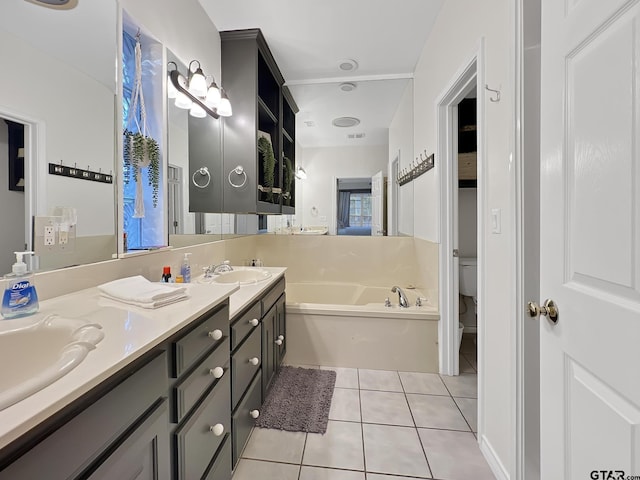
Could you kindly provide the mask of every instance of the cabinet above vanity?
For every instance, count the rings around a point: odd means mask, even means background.
[[[295,213],[295,118],[298,108],[293,98],[262,34],[259,29],[221,32],[222,48],[222,82],[230,97],[234,98],[234,115],[226,118],[224,127],[223,190],[223,211],[229,213]]]

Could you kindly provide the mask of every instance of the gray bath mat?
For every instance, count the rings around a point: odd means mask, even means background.
[[[255,425],[258,427],[294,431],[325,434],[327,428],[328,418],[336,377],[336,371],[283,366],[273,382],[271,389],[263,405]]]

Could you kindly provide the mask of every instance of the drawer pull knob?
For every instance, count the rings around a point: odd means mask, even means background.
[[[249,412],[251,417],[255,419],[257,419],[258,418],[260,414],[259,410],[255,409]]]
[[[279,335],[278,338],[279,340],[284,341],[285,337],[283,335]]]
[[[255,366],[257,366],[259,363],[259,359],[257,357],[253,357],[249,359],[249,363],[250,363]]]
[[[224,432],[224,427],[222,424],[218,423],[218,424],[209,427],[210,432],[211,432],[216,436],[221,436]]]
[[[252,318],[254,319],[249,320],[249,324],[255,327],[256,326],[259,324],[259,320],[256,318]]]
[[[210,375],[212,375],[217,379],[221,378],[224,374],[224,369],[221,367],[216,367],[214,368],[209,370]]]
[[[275,344],[279,346],[281,346],[283,342],[282,341],[281,339],[277,339],[276,341],[275,339]]]
[[[219,340],[222,338],[223,334],[223,332],[219,329],[217,329],[208,333],[208,336],[215,340]]]

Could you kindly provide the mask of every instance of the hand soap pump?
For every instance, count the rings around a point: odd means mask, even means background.
[[[190,283],[191,281],[191,274],[190,261],[189,257],[192,253],[185,253],[184,256],[181,267],[181,274],[183,278],[184,283]]]
[[[39,303],[35,287],[32,281],[33,277],[33,273],[28,271],[26,265],[23,261],[23,255],[30,254],[34,252],[26,251],[28,252],[14,252],[16,256],[16,262],[12,267],[12,273],[8,274],[4,276],[6,283],[2,304],[1,313],[4,318],[14,318],[21,317],[33,314],[37,312],[39,308]]]

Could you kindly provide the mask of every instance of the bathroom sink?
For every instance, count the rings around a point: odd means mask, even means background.
[[[271,277],[271,273],[265,270],[259,268],[245,267],[234,267],[234,270],[209,277],[201,276],[198,280],[199,283],[207,283],[230,284],[248,285],[258,283],[268,279]]]
[[[0,322],[0,365],[3,365],[0,381],[0,410],[7,408],[49,385],[65,375],[82,362],[90,351],[105,337],[100,325],[86,322],[81,320],[64,318],[56,315],[49,315],[36,323],[26,326],[15,327],[13,321]]]

